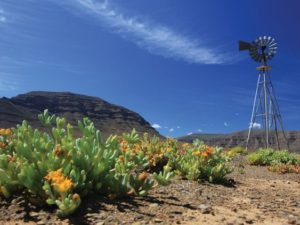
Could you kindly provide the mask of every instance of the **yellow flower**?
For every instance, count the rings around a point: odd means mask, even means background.
[[[172,151],[173,149],[170,147],[169,146],[166,150],[167,153],[168,151],[168,153]]]
[[[197,156],[199,156],[201,154],[200,151],[196,151],[192,153],[192,155]]]
[[[189,143],[186,143],[182,144],[182,146],[183,148],[190,147],[190,144]]]
[[[0,131],[0,135],[4,135],[8,136],[12,135],[12,133],[11,129],[7,128],[9,129],[5,129],[1,128]]]

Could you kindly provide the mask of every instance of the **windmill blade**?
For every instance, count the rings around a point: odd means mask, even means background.
[[[246,50],[250,50],[252,48],[252,44],[248,42],[243,41],[239,41],[239,50],[241,51]]]

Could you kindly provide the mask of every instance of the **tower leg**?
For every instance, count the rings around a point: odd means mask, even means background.
[[[265,138],[266,142],[266,148],[269,148],[269,117],[268,119],[269,115],[268,104],[267,85],[266,74],[264,71],[263,76],[263,81],[264,97],[264,119],[265,125],[264,123],[266,136]]]
[[[251,118],[249,126],[248,134],[246,144],[246,151],[248,150],[249,142],[251,134],[251,133],[255,119],[255,111],[257,99],[257,96],[259,88],[261,76],[261,74],[259,74],[256,88],[254,100],[253,107],[252,111]]]

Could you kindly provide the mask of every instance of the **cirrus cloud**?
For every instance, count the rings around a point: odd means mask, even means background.
[[[104,25],[114,32],[120,35],[126,39],[133,42],[143,49],[145,49],[154,54],[161,55],[167,58],[172,58],[182,60],[186,62],[200,64],[218,64],[229,63],[234,59],[228,55],[230,54],[223,53],[213,48],[201,44],[206,41],[204,40],[195,39],[182,34],[169,27],[158,24],[151,23],[143,19],[138,19],[134,16],[126,16],[119,10],[112,8],[108,1],[82,0],[67,0],[62,2],[57,0],[52,0],[71,9],[82,11],[92,16],[98,20],[102,26]]]

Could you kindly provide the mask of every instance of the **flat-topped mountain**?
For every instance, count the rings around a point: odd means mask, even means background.
[[[67,121],[76,126],[78,121],[85,117],[89,117],[94,123],[96,128],[100,130],[105,137],[111,134],[120,134],[124,132],[129,132],[134,128],[140,133],[146,132],[152,135],[159,135],[159,133],[142,117],[137,113],[123,107],[109,103],[99,98],[66,92],[46,92],[38,91],[19,95],[10,99],[5,97],[0,99],[0,127],[11,127],[21,123],[23,120],[27,120],[34,127],[41,127],[40,123],[37,117],[38,114],[44,111],[44,109],[48,109],[51,114],[55,114],[58,116],[66,117]]]
[[[229,148],[237,146],[244,146],[245,148],[248,134],[248,131],[241,131],[228,134],[202,134],[202,133],[185,136],[177,138],[180,141],[187,142],[191,142],[196,139],[202,140],[209,145],[218,146],[226,148]],[[249,142],[249,150],[254,150],[265,146],[264,133],[260,130],[253,130]],[[286,131],[285,133],[289,144],[290,150],[296,152],[300,152],[300,131]],[[279,136],[280,149],[286,149],[287,145],[283,135],[280,131]],[[270,132],[271,142],[271,147],[276,148],[277,146],[275,137],[274,132]]]

